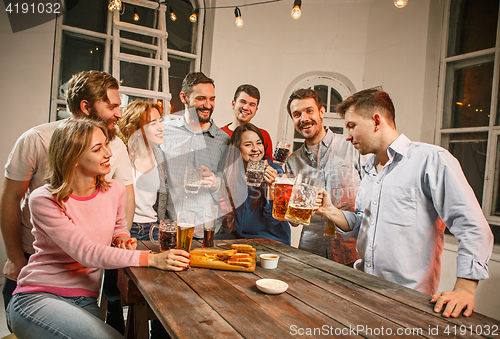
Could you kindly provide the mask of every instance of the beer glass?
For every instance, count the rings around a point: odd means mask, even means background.
[[[275,179],[274,186],[273,195],[274,197],[272,214],[273,218],[279,220],[286,221],[285,216],[291,195],[294,182],[294,176],[291,174],[278,174]]]
[[[195,212],[189,211],[178,211],[177,226],[177,249],[181,249],[189,252],[190,250],[194,233],[196,216]]]
[[[250,186],[259,187],[261,184],[264,177],[265,171],[265,160],[262,160],[252,161],[251,160],[247,162],[246,177],[247,185]]]
[[[314,211],[314,206],[319,190],[321,183],[319,179],[310,177],[300,174],[298,174],[295,180],[287,210],[285,217],[287,221],[304,225],[309,225],[312,216]]]
[[[204,205],[204,213],[203,217],[204,221],[204,230],[203,247],[209,248],[214,247],[214,237],[218,212],[218,206],[214,205]]]
[[[184,183],[185,193],[190,194],[197,194],[201,186],[201,174],[198,168],[197,168],[193,166],[186,166],[185,171],[184,179]]]
[[[160,246],[159,247],[161,253],[170,249],[175,249],[177,244],[177,230],[175,221],[170,219],[160,220],[160,225],[155,224],[151,226],[149,233],[150,240],[155,244]],[[159,229],[158,236],[158,240],[155,240],[153,234],[156,227]]]
[[[290,149],[291,145],[289,143],[279,142],[278,143],[275,148],[273,156],[273,162],[281,166],[282,166],[287,159],[291,152]]]

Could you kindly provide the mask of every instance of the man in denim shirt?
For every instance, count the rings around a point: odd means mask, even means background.
[[[435,312],[440,312],[447,303],[442,316],[458,317],[464,309],[463,316],[470,316],[475,308],[474,297],[478,281],[489,277],[487,264],[492,252],[493,236],[472,189],[468,183],[457,160],[446,150],[437,146],[412,141],[396,131],[394,106],[388,94],[379,87],[357,92],[337,106],[337,111],[344,116],[348,135],[347,139],[362,154],[373,154],[363,167],[365,174],[357,194],[355,212],[340,211],[333,206],[327,193],[323,191],[323,203],[317,212],[334,222],[341,231],[344,238],[357,238],[357,251],[362,258],[355,263],[356,269],[431,295]],[[444,245],[444,232],[445,226],[458,239],[457,280],[453,291],[437,293],[441,269],[441,257]]]
[[[293,121],[296,131],[304,136],[305,140],[304,144],[289,157],[285,164],[285,173],[301,174],[319,178],[323,187],[330,193],[335,204],[340,208],[353,210],[357,190],[359,185],[360,177],[359,154],[346,139],[343,135],[335,134],[330,130],[325,131],[323,124],[323,119],[325,111],[321,97],[313,89],[298,89],[292,93],[288,101],[287,109]],[[327,227],[327,219],[314,214],[310,224],[303,227],[299,248],[346,265],[352,265],[359,257],[356,251],[356,243],[354,239],[345,241],[340,237],[331,237],[324,234]],[[330,225],[334,231],[334,226]]]

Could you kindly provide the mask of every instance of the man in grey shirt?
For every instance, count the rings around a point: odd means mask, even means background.
[[[167,204],[167,210],[170,217],[176,220],[176,213],[180,211],[194,211],[196,215],[195,238],[203,238],[203,211],[205,205],[219,205],[219,200],[225,196],[225,189],[221,183],[222,172],[229,142],[229,136],[214,124],[212,117],[215,104],[215,88],[213,80],[207,77],[202,72],[195,72],[187,74],[183,82],[180,97],[185,106],[183,114],[177,119],[164,122],[164,142],[161,146],[165,157],[167,169],[167,180],[170,198]],[[186,166],[194,166],[202,172],[202,186],[197,194],[185,194],[183,181]],[[216,233],[220,227],[220,223],[218,223]]]
[[[379,87],[358,92],[337,106],[337,111],[344,116],[348,134],[347,138],[361,154],[372,154],[363,166],[364,175],[357,196],[354,212],[340,211],[333,206],[327,193],[322,191],[323,203],[317,212],[333,221],[340,229],[344,238],[357,238],[357,248],[361,257],[353,267],[360,270],[433,296],[430,302],[435,304],[434,312],[440,312],[446,304],[443,316],[458,317],[462,311],[464,316],[470,316],[475,308],[474,297],[479,280],[488,279],[488,261],[492,253],[493,236],[472,189],[468,183],[457,160],[446,150],[438,146],[411,141],[404,135],[397,132],[395,124],[395,110],[390,96]],[[457,279],[453,290],[436,294],[440,278],[445,226],[458,239]]]
[[[304,136],[305,140],[304,144],[289,157],[285,164],[285,172],[296,174],[300,173],[319,178],[323,187],[332,195],[335,205],[341,208],[353,210],[356,193],[359,183],[359,154],[343,136],[324,130],[323,121],[325,110],[321,97],[312,89],[299,89],[292,93],[288,101],[287,108],[289,114],[293,121],[296,131]],[[327,227],[327,219],[317,215],[313,215],[310,225],[303,227],[299,248],[333,260],[346,265],[351,265],[359,258],[355,248],[356,244],[355,240],[344,241],[341,237],[332,237],[324,235]],[[329,227],[334,229],[333,224]]]

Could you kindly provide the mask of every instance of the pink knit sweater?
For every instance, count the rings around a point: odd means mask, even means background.
[[[67,210],[63,210],[49,190],[49,184],[32,191],[29,203],[33,228],[32,232],[35,238],[34,246],[35,252],[30,258],[28,265],[22,269],[18,278],[18,286],[13,293],[38,292],[47,292],[66,297],[82,296],[87,297],[97,297],[100,286],[101,269],[111,269],[132,266],[148,266],[148,252],[126,250],[110,247],[112,240],[119,235],[129,236],[125,219],[126,191],[124,185],[116,181],[111,181],[111,187],[106,191],[97,190],[89,197],[79,197],[72,195],[65,204]]]

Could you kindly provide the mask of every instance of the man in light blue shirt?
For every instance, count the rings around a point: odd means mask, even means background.
[[[357,249],[361,258],[355,263],[355,268],[390,281],[412,288],[432,296],[431,302],[436,303],[434,311],[440,313],[445,303],[444,317],[457,317],[464,309],[463,316],[469,316],[475,308],[474,297],[478,281],[489,277],[487,264],[492,252],[493,236],[479,204],[461,169],[459,162],[446,150],[437,146],[412,141],[397,132],[394,120],[394,107],[389,95],[379,87],[361,91],[348,98],[338,105],[337,110],[344,117],[348,134],[347,138],[362,155],[375,154],[362,166],[365,174],[357,194],[355,212],[340,211],[334,207],[327,192],[323,191],[323,204],[316,213],[325,216],[336,224],[344,238],[357,238]],[[457,280],[453,291],[437,293],[441,269],[441,256],[444,245],[444,230],[446,226],[458,240]]]
[[[213,80],[207,77],[201,72],[188,73],[183,81],[180,97],[186,108],[178,119],[164,122],[164,142],[161,146],[166,161],[167,173],[167,180],[170,197],[167,202],[167,209],[169,217],[176,220],[176,213],[180,211],[192,211],[196,212],[195,233],[195,238],[203,238],[203,213],[205,205],[219,205],[219,200],[225,197],[225,190],[221,184],[221,175],[224,165],[225,155],[228,151],[229,137],[226,133],[216,126],[212,118],[212,114],[215,106],[215,86]],[[194,166],[202,172],[201,188],[197,194],[187,194],[184,189],[184,175],[186,166]],[[216,233],[220,227],[220,221],[217,226]]]

